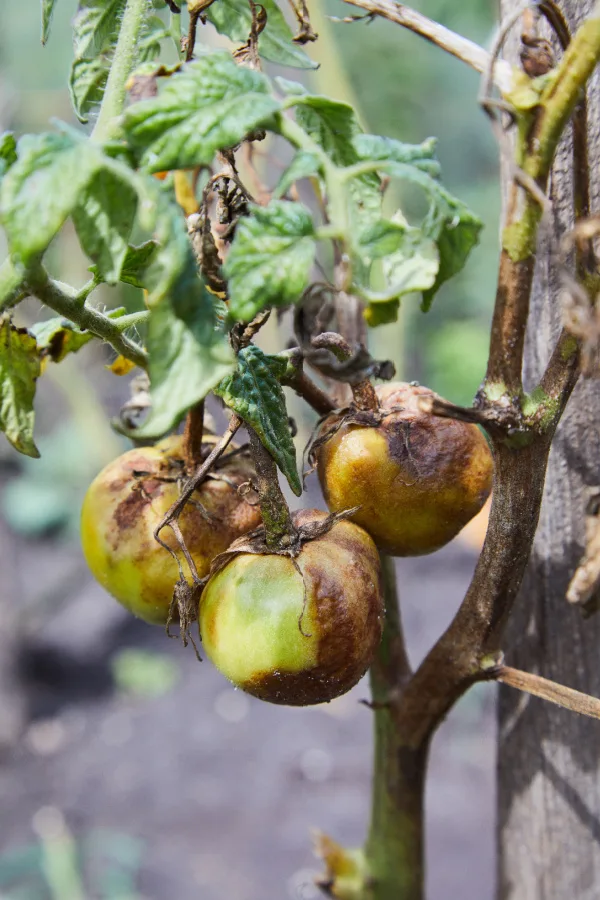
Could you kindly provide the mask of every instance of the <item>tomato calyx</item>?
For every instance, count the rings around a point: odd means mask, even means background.
[[[281,546],[276,549],[270,549],[267,544],[265,527],[261,526],[234,541],[228,549],[214,558],[207,580],[219,572],[236,556],[243,554],[266,555],[277,555],[286,556],[293,559],[298,556],[304,544],[321,537],[329,532],[337,523],[345,520],[358,511],[359,507],[355,507],[336,513],[330,513],[322,519],[310,519],[312,510],[302,510],[291,515],[295,521],[296,540],[290,542],[288,546]],[[299,522],[304,516],[308,520]]]

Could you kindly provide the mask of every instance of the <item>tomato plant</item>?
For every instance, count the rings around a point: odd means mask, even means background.
[[[313,92],[304,83],[267,74],[265,62],[308,70],[314,66],[306,46],[317,39],[304,0],[290,0],[296,32],[274,0],[187,0],[185,11],[173,0],[81,0],[74,21],[74,56],[68,85],[80,128],[58,121],[45,133],[0,136],[0,216],[10,251],[0,270],[0,428],[17,452],[36,458],[35,396],[42,372],[97,338],[113,349],[113,372],[142,371],[135,382],[147,400],[126,404],[114,426],[136,445],[97,476],[85,500],[82,525],[83,549],[97,579],[133,612],[157,623],[179,618],[184,641],[195,617],[208,655],[230,680],[264,699],[295,705],[328,700],[346,691],[371,667],[376,748],[372,823],[365,849],[348,852],[329,842],[325,888],[332,896],[377,900],[417,900],[423,892],[423,791],[430,738],[453,704],[476,682],[494,678],[584,712],[597,711],[593,700],[502,664],[502,633],[527,565],[540,510],[545,472],[555,429],[582,368],[593,366],[597,222],[590,213],[584,88],[600,56],[599,10],[572,37],[555,3],[536,4],[568,49],[557,63],[531,15],[524,18],[520,69],[404,7],[371,0],[345,1],[417,31],[484,74],[483,105],[500,126],[491,87],[501,92],[501,107],[517,125],[487,373],[471,408],[462,408],[414,385],[373,386],[372,380],[391,380],[394,367],[369,355],[364,332],[395,320],[401,303],[417,295],[426,314],[443,284],[462,269],[479,238],[481,221],[443,186],[433,138],[414,145],[364,131],[351,105]],[[455,619],[413,674],[405,651],[390,555],[427,553],[449,541],[481,506],[490,489],[494,456],[494,495],[488,534],[469,590]],[[578,258],[574,275],[561,255],[562,278],[576,300],[539,383],[526,391],[522,371],[539,224],[548,207],[547,182],[560,137],[572,114],[576,227],[562,244]],[[304,492],[283,387],[293,388],[321,417],[311,452],[333,515],[315,511],[291,514],[279,481],[279,472],[297,498]],[[69,220],[90,266],[88,282],[73,287],[54,278],[48,248]],[[255,342],[270,313],[294,308],[294,345],[268,354]],[[102,308],[95,291],[124,283],[143,291],[139,312]],[[422,218],[392,206],[390,184],[411,185],[424,200]],[[23,328],[16,307],[29,295],[56,315]],[[224,432],[207,441],[204,399],[228,411]],[[206,19],[235,45],[228,51],[201,45],[196,34]],[[579,574],[588,586],[573,600],[585,606],[598,583],[586,560]],[[42,41],[48,41],[55,0],[42,0]],[[234,449],[232,439],[243,428],[248,442]],[[273,152],[287,161],[274,178]]]

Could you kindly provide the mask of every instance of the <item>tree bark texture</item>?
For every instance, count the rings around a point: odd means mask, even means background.
[[[600,723],[501,685],[499,701],[499,832],[498,895],[500,900],[594,900],[600,896]],[[547,475],[541,518],[528,571],[506,633],[504,647],[506,663],[600,697],[600,613],[586,620],[565,599],[567,585],[582,555],[584,543],[584,514],[588,489],[600,485],[600,383],[596,380],[582,380],[576,387],[554,441]],[[551,180],[552,222],[542,224],[525,357],[526,388],[530,389],[541,376],[562,322],[557,243],[573,224],[572,157],[570,134],[561,143]],[[597,71],[588,88],[589,139],[592,213],[600,209],[600,82]],[[559,0],[559,4],[573,31],[592,8],[594,0]],[[518,63],[518,29],[505,50],[512,63]],[[518,9],[518,0],[501,0],[503,17]]]

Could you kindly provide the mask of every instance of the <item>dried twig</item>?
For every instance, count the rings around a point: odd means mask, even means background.
[[[481,74],[487,71],[490,63],[490,54],[483,48],[401,3],[397,3],[392,0],[344,0],[349,4],[363,9],[372,16],[380,16],[398,24],[417,34],[459,59]],[[493,81],[502,93],[507,93],[512,87],[512,68],[507,61],[497,60],[493,68]]]

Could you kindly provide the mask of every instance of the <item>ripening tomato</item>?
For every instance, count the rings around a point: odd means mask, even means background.
[[[380,549],[391,555],[408,556],[430,553],[448,543],[481,509],[491,491],[493,472],[493,460],[487,441],[476,425],[432,415],[420,410],[418,398],[436,396],[426,388],[403,383],[378,386],[377,394],[382,412],[398,409],[383,417],[378,427],[365,427],[349,423],[343,425],[317,451],[317,470],[327,505],[334,513],[356,506],[361,507],[350,519],[366,529]],[[334,414],[323,423],[321,434],[332,428],[340,419]]]
[[[210,579],[200,599],[198,618],[204,650],[217,668],[232,682],[247,692],[269,702],[291,705],[307,705],[328,701],[344,693],[357,683],[370,665],[381,638],[384,608],[383,604],[379,557],[374,543],[364,530],[348,521],[340,521],[325,534],[303,544],[299,554],[294,560],[287,556],[246,552],[235,555]],[[303,510],[293,516],[296,526],[323,521],[327,514],[316,510]]]
[[[148,622],[164,624],[167,619],[174,587],[179,578],[178,566],[168,552],[155,541],[153,532],[164,515],[179,496],[179,481],[183,475],[182,438],[174,435],[156,446],[132,449],[111,462],[94,480],[87,491],[82,508],[81,534],[84,556],[94,576],[103,587],[133,613]],[[223,465],[214,472],[226,476],[227,480],[207,479],[194,493],[179,518],[180,529],[201,578],[208,573],[212,559],[227,548],[232,541],[261,523],[259,509],[250,505],[238,495],[236,487],[252,478],[253,468],[244,456],[237,454],[229,460],[223,456]],[[178,546],[169,528],[164,528],[160,537],[174,549]]]

